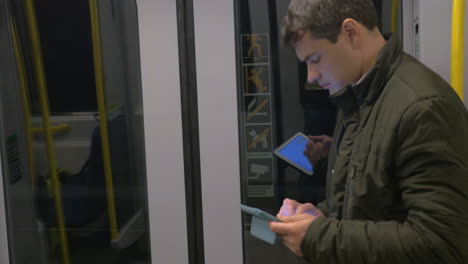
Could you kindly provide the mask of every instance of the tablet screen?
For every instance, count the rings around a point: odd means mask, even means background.
[[[278,148],[275,152],[276,155],[302,171],[309,175],[313,175],[313,168],[311,164],[303,153],[305,149],[308,139],[304,134],[298,133]]]

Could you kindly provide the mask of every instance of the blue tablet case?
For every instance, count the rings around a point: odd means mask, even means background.
[[[308,175],[313,175],[313,167],[312,165],[304,154],[304,151],[309,140],[305,135],[299,132],[285,142],[274,151],[274,154],[287,162],[304,173]]]
[[[269,227],[269,222],[274,221],[279,222],[279,220],[275,217],[257,208],[247,206],[241,204],[241,210],[251,215],[252,215],[252,219],[250,232],[253,236],[258,238],[272,245],[275,244],[276,238],[276,233],[272,232]]]

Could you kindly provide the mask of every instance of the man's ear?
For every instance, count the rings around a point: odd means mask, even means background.
[[[344,35],[346,41],[349,42],[352,47],[353,48],[357,48],[360,46],[361,38],[361,29],[357,21],[353,19],[349,18],[348,18],[343,21],[341,28],[341,31]]]

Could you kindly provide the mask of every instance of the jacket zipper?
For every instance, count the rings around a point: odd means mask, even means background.
[[[352,185],[358,165],[357,163],[353,163],[348,179],[347,192],[348,196],[346,210],[346,218],[349,219],[351,218],[351,207],[352,189]]]

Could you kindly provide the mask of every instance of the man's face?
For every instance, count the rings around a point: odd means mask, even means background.
[[[350,84],[357,82],[360,77],[360,70],[362,57],[360,55],[360,51],[353,48],[348,38],[344,33],[340,33],[337,43],[333,43],[326,39],[315,39],[309,31],[306,31],[296,43],[294,48],[299,59],[307,64],[308,80],[310,82],[316,81],[324,88],[330,91],[330,94],[334,94]]]

